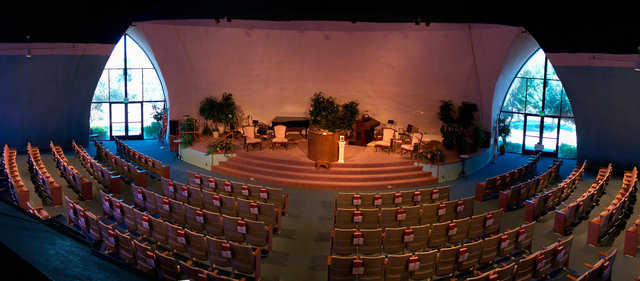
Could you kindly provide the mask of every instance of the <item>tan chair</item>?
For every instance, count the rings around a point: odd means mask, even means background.
[[[185,205],[185,209],[186,225],[188,228],[196,231],[201,232],[205,229],[205,223],[204,212],[190,205]]]
[[[382,140],[376,141],[375,143],[375,147],[376,151],[379,149],[384,150],[388,150],[386,151],[390,152],[392,148],[392,144],[391,143],[396,131],[394,130],[396,129],[388,128],[383,128],[382,131]]]
[[[405,144],[401,145],[400,150],[401,148],[401,154],[404,153],[410,154],[410,158],[413,159],[420,149],[420,145],[422,141],[423,135],[422,133],[418,132],[411,134],[411,140],[410,144]]]
[[[207,281],[207,275],[205,270],[193,266],[193,262],[191,261],[183,262],[185,261],[179,261],[180,271],[183,273],[184,277],[188,278],[188,280],[197,281]]]
[[[369,257],[365,256],[361,258],[364,264],[364,273],[360,276],[359,280],[383,281],[384,281],[384,270],[385,256],[379,256]]]
[[[398,213],[399,208],[382,208],[380,211],[379,222],[379,226],[382,228],[395,227],[399,226]]]
[[[158,194],[156,194],[156,203],[158,211],[157,214],[158,214],[164,219],[170,220],[171,218],[171,207],[170,198],[168,198],[162,195]]]
[[[536,262],[537,254],[535,253],[524,257],[519,260],[517,265],[515,269],[515,280],[520,281],[531,280],[533,277],[533,270],[535,266]]]
[[[260,222],[251,220],[243,220],[246,224],[247,230],[245,237],[247,243],[255,247],[265,248],[268,252],[271,252],[272,240],[272,232],[270,227],[266,226],[264,222]]]
[[[114,224],[106,224],[102,221],[98,222],[100,229],[100,234],[102,238],[104,247],[107,251],[114,251],[117,245],[116,238],[117,240],[116,234],[113,229]]]
[[[359,228],[364,229],[373,229],[378,228],[378,222],[379,216],[378,209],[360,209],[359,211],[361,212],[362,216],[362,222],[358,223],[357,224]]]
[[[436,267],[436,276],[445,276],[453,274],[455,270],[456,261],[458,253],[460,246],[456,246],[454,247],[439,249]]]
[[[236,200],[235,198],[230,196],[220,195],[221,205],[222,203],[221,209],[221,213],[225,215],[232,216],[238,216],[237,208],[236,204]]]
[[[344,209],[340,208],[336,210],[335,214],[334,223],[334,227],[339,228],[356,228],[356,224],[353,220],[355,209]]]
[[[364,237],[354,237],[355,229],[334,229],[331,233],[331,254],[338,255],[350,255],[356,253],[356,243],[359,243],[360,239],[358,238],[362,238],[362,244],[364,244]],[[363,236],[361,232],[358,235]]]
[[[188,242],[188,251],[190,256],[201,261],[206,261],[208,258],[207,252],[208,253],[206,244],[205,235],[187,230],[185,231]]]
[[[381,203],[381,205],[377,206],[376,203],[376,197],[374,197],[374,206],[376,206],[380,208],[390,208],[398,206],[395,202],[394,197],[396,193],[392,192],[385,192],[383,193],[379,193],[380,199],[378,199]]]
[[[203,205],[204,209],[213,212],[220,213],[221,211],[221,207],[222,203],[221,202],[220,197],[217,193],[205,190],[203,192]]]
[[[145,202],[144,200],[144,205],[148,212],[152,213],[153,214],[157,214],[158,212],[158,208],[156,202],[156,193],[150,190],[145,189],[144,192]]]
[[[428,248],[439,248],[443,246],[448,240],[448,236],[447,233],[449,225],[448,221],[443,223],[439,223],[433,224],[431,229],[429,241],[427,245]]]
[[[152,236],[151,231],[151,223],[150,218],[151,216],[136,209],[134,209],[135,218],[136,224],[136,232],[140,233],[143,236],[148,238]]]
[[[360,194],[352,193],[345,193],[341,192],[336,195],[335,202],[335,207],[344,209],[347,208],[361,208],[359,207],[368,208],[362,206],[362,202]],[[355,204],[358,203],[357,205]]]
[[[546,248],[538,251],[538,255],[536,259],[536,262],[534,270],[534,278],[542,278],[546,276],[551,270],[552,262],[554,258],[555,244],[553,244]]]
[[[272,140],[271,138],[272,146],[274,149],[276,145],[280,145],[284,147],[286,151],[287,147],[288,140],[286,137],[286,128],[288,128],[284,125],[277,125],[273,127],[275,136]]]
[[[252,250],[251,247],[234,243],[231,243],[232,253],[233,258],[231,259],[233,269],[238,272],[245,274],[251,274],[255,276],[255,280],[261,280],[261,274],[260,270],[261,262],[261,258],[260,249]]]
[[[500,239],[500,236],[496,235],[493,236],[488,238],[487,238],[482,241],[482,254],[479,262],[481,265],[492,264],[496,256],[497,256],[499,243]]]
[[[513,280],[514,276],[514,272],[516,264],[515,263],[511,263],[511,264],[505,266],[499,267],[495,270],[492,272],[499,277],[495,280],[502,281],[509,281]]]
[[[185,203],[189,203],[189,186],[181,183],[175,182],[174,181],[175,187],[175,200]]]
[[[403,237],[405,228],[401,227],[399,228],[386,228],[383,235],[383,249],[384,253],[402,253],[404,250],[404,241]]]
[[[420,225],[418,226],[414,226],[409,229],[413,229],[413,241],[409,242],[406,242],[406,248],[411,251],[417,251],[422,250],[427,248],[428,238],[429,240],[430,225]]]
[[[450,201],[450,186],[439,186],[441,187],[437,187],[432,190],[431,199],[433,203],[441,202]]]
[[[144,208],[145,206],[145,200],[146,200],[145,196],[145,192],[144,188],[136,186],[136,185],[132,183],[131,186],[132,193],[134,201],[134,205],[139,208]]]
[[[131,264],[135,263],[135,249],[131,238],[128,233],[122,233],[116,229],[115,231],[117,236],[118,252],[119,258],[126,263]]]
[[[260,197],[260,190],[262,187],[254,185],[248,184],[250,185],[247,185],[249,192],[249,194],[248,199],[249,199],[253,201],[262,201]],[[268,195],[268,190],[267,192],[267,197]]]
[[[469,228],[468,237],[470,239],[477,239],[482,237],[484,230],[485,219],[485,215],[483,214],[479,214],[481,215],[472,216],[470,219],[470,224]]]
[[[364,229],[359,231],[362,233],[363,239],[363,244],[358,246],[357,247],[359,254],[370,255],[377,254],[381,253],[383,244],[383,229],[374,229],[366,230]]]
[[[572,236],[558,242],[554,250],[555,257],[552,262],[552,270],[557,270],[563,268],[567,268],[569,265],[569,261],[571,250],[572,242],[574,237]]]
[[[535,221],[527,224],[523,224],[518,230],[518,232],[516,242],[516,249],[523,251],[531,251],[532,241],[533,236],[536,222]]]
[[[260,147],[261,150],[262,148],[262,144],[261,146],[262,141],[258,138],[256,138],[255,127],[253,126],[247,126],[242,128],[242,130],[244,137],[244,146],[247,152],[248,150],[249,152],[249,147],[250,145],[255,147],[256,145]]]
[[[134,211],[133,207],[123,203],[122,205],[121,203],[121,208],[123,216],[123,219],[126,226],[129,231],[136,231],[136,226],[137,228],[136,221],[136,215]]]
[[[334,281],[351,281],[355,279],[352,268],[353,266],[354,260],[356,260],[355,256],[342,257],[338,256],[331,256],[328,258],[329,276],[329,280]]]
[[[151,221],[151,226],[152,238],[157,242],[164,245],[168,245],[168,233],[167,225],[160,219],[155,218],[150,216],[148,216],[150,223]]]
[[[92,213],[87,211],[85,213],[88,225],[89,225],[89,235],[92,239],[97,240],[101,238],[101,234],[99,226],[99,217],[96,216]]]
[[[258,202],[258,214],[257,221],[264,222],[267,226],[276,228],[280,231],[280,213],[278,208],[274,204],[270,203],[266,203]]]
[[[155,255],[151,248],[145,243],[139,242],[133,239],[133,243],[135,247],[136,264],[136,268],[140,271],[146,274],[150,275],[155,274],[156,261],[155,260]]]
[[[185,230],[180,227],[176,225],[165,222],[167,226],[168,242],[170,248],[175,251],[183,252],[187,252],[186,234]]]
[[[232,260],[231,251],[231,247],[229,243],[224,240],[219,239],[208,236],[204,236],[206,241],[208,250],[208,257],[211,264],[220,267],[227,268],[231,267],[231,258]]]
[[[458,253],[457,264],[457,271],[462,272],[473,269],[478,263],[482,254],[482,241],[477,241],[475,242],[467,243],[461,246]]]
[[[419,265],[416,270],[410,270],[410,275],[413,280],[424,280],[431,279],[435,274],[435,269],[438,251],[437,250],[433,250],[428,252],[418,252],[414,254],[418,259]],[[412,257],[410,257],[409,262],[410,266],[412,261]]]
[[[279,188],[275,188],[265,187],[263,188],[266,192],[266,202],[269,203],[273,204],[278,209],[286,214],[287,212],[287,208],[288,194],[281,189]],[[258,192],[262,195],[259,195],[259,196],[261,200],[264,195],[265,197],[265,192]]]
[[[455,244],[462,242],[467,239],[471,220],[470,218],[463,218],[465,219],[454,220],[449,224],[448,235],[449,243]],[[454,228],[455,226],[455,230],[453,230]]]
[[[500,236],[500,242],[498,248],[498,256],[501,257],[510,256],[515,248],[515,244],[517,239],[517,229],[513,229],[505,232],[501,235],[497,235]]]
[[[385,265],[385,281],[403,281],[408,280],[409,276],[408,265],[410,254],[406,254],[400,255],[389,254],[387,257],[387,262]]]
[[[437,209],[438,221],[439,222],[447,222],[451,221],[456,218],[456,214],[455,209],[456,211],[457,202],[455,201],[447,201],[439,204]]]
[[[178,280],[180,277],[180,273],[179,269],[178,264],[175,258],[171,257],[160,252],[159,253],[156,249],[155,253],[156,259],[158,263],[157,269],[158,277],[163,280]]]
[[[227,240],[235,242],[244,242],[245,240],[246,228],[246,224],[243,220],[238,217],[231,217],[223,214],[222,219],[223,221],[224,235]]]
[[[253,221],[258,220],[258,216],[259,210],[258,203],[243,199],[238,198],[236,199],[237,205],[238,216],[244,219],[255,220]]]
[[[499,232],[501,223],[501,220],[504,213],[504,210],[500,209],[489,212],[485,217],[485,221],[483,234],[487,235],[488,234],[494,234]]]
[[[167,178],[162,177],[161,180],[162,194],[167,197],[174,199],[175,197],[176,190],[176,186],[174,182]]]
[[[456,204],[456,218],[458,219],[470,217],[473,215],[474,211],[474,206],[475,198],[473,197],[466,197],[468,198],[463,198],[457,201]]]
[[[186,225],[186,213],[185,206],[186,205],[181,202],[175,200],[169,199],[171,211],[171,219],[175,224],[182,225]]]
[[[405,219],[400,221],[400,226],[416,226],[420,224],[420,210],[423,206],[408,206],[400,208],[405,211],[406,218]]]
[[[439,205],[440,204],[424,204],[423,206],[422,204],[421,224],[433,224],[438,222],[437,209]]]

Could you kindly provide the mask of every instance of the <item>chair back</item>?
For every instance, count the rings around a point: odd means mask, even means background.
[[[253,126],[247,126],[242,128],[243,134],[249,139],[254,139],[255,137],[255,127]]]
[[[381,139],[385,142],[390,142],[394,135],[395,134],[395,130],[391,128],[383,128],[383,139]]]
[[[419,144],[421,142],[423,135],[422,133],[412,133],[411,138],[411,145],[414,146],[415,144]]]
[[[274,128],[275,138],[279,139],[284,138],[285,138],[286,134],[286,128],[288,128],[284,125],[275,125]]]

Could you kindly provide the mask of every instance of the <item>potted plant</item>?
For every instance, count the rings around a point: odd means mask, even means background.
[[[234,129],[238,122],[238,112],[239,108],[236,104],[232,94],[225,91],[220,99],[212,96],[208,97],[201,101],[199,109],[199,113],[205,120],[205,126],[202,133],[205,134],[205,129],[210,136],[212,133],[216,138],[219,133],[227,131],[227,129]]]
[[[486,137],[482,128],[476,121],[476,115],[478,108],[476,104],[467,102],[462,102],[456,109],[452,101],[441,101],[440,109],[438,115],[439,118],[443,124],[440,129],[443,139],[443,144],[446,149],[451,150],[457,150],[459,154],[466,154],[476,152],[485,141]]]
[[[310,127],[308,135],[308,152],[311,159],[317,161],[328,161],[330,162],[337,161],[338,141],[340,136],[345,136],[351,132],[356,119],[359,114],[359,103],[356,101],[350,101],[343,104],[339,104],[334,97],[328,96],[321,92],[317,92],[312,97],[308,114],[310,121]]]
[[[184,122],[180,124],[180,130],[183,134],[183,138],[182,145],[186,147],[191,146],[193,142],[194,138],[192,134],[192,133],[195,129],[195,120],[191,117],[187,117]]]
[[[510,122],[509,118],[500,117],[498,120],[497,129],[498,127],[498,134],[502,141],[502,142],[499,148],[500,152],[500,155],[504,155],[506,150],[506,137],[509,136],[511,131],[510,126]]]

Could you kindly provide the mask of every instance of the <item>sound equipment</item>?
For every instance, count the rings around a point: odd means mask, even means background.
[[[172,136],[177,136],[180,134],[179,131],[179,120],[170,120],[169,129],[170,132],[168,133]]]

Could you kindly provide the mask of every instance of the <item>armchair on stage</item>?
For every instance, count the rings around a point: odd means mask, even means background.
[[[242,128],[242,130],[244,137],[244,147],[247,151],[249,150],[249,146],[251,145],[255,147],[256,145],[260,147],[261,150],[262,148],[262,140],[258,138],[256,138],[256,134],[255,127],[253,126],[247,126]]]
[[[384,151],[385,150],[386,150],[391,153],[392,147],[392,141],[395,134],[396,130],[392,128],[383,128],[382,131],[382,140],[380,140],[375,143],[375,148],[377,152],[379,148]]]
[[[410,154],[410,158],[413,159],[418,153],[420,149],[420,146],[422,142],[423,134],[419,132],[416,132],[411,134],[411,143],[409,144],[405,144],[401,145],[400,150],[401,148],[401,154],[407,153]]]
[[[277,145],[283,146],[286,151],[287,147],[288,139],[286,138],[286,134],[287,126],[283,125],[275,125],[274,128],[275,137],[271,140],[272,144],[272,148],[273,148]]]

